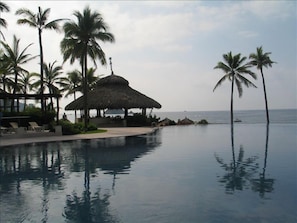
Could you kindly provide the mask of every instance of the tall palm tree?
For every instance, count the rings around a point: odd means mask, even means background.
[[[41,92],[41,108],[43,112],[44,110],[44,102],[43,93],[44,89],[43,82],[44,75],[43,74],[44,69],[43,68],[44,63],[43,56],[42,34],[43,29],[50,29],[54,30],[59,31],[59,27],[58,23],[65,19],[58,19],[48,22],[47,23],[50,11],[50,8],[45,9],[44,11],[39,7],[38,6],[38,11],[36,14],[31,11],[28,9],[22,8],[16,11],[16,15],[22,15],[25,17],[17,20],[17,24],[26,24],[30,26],[31,27],[36,28],[38,29],[38,33],[40,52],[40,74],[41,86],[40,84],[41,89],[40,94]]]
[[[96,67],[96,59],[99,59],[101,64],[104,65],[106,64],[105,54],[100,46],[97,41],[99,40],[105,42],[114,42],[114,38],[113,34],[108,32],[108,25],[104,21],[100,13],[96,12],[92,12],[90,8],[86,7],[83,11],[83,14],[76,10],[73,15],[77,18],[77,22],[71,21],[65,23],[63,27],[65,34],[60,46],[64,57],[64,61],[70,59],[70,63],[72,63],[78,59],[81,65],[84,83],[83,85],[84,105],[84,121],[85,129],[87,128],[88,116],[87,93],[87,72],[88,68],[87,63],[87,57],[89,56],[92,60]]]
[[[1,1],[0,4],[0,13],[3,12],[9,12],[10,10],[9,6],[5,3]],[[6,20],[0,17],[0,27],[4,27],[5,28],[7,27],[7,23]],[[5,40],[4,36],[1,30],[0,29],[0,33],[4,40]]]
[[[20,89],[20,92],[26,95],[27,93],[33,89],[33,87],[32,82],[34,77],[34,73],[26,73],[22,74],[18,80]],[[26,98],[25,96],[24,103],[24,111],[26,107]]]
[[[15,95],[19,90],[18,82],[18,78],[21,73],[26,74],[24,73],[28,73],[28,71],[22,67],[22,65],[36,58],[38,56],[31,56],[30,54],[26,54],[27,49],[33,44],[28,44],[30,45],[26,46],[21,52],[19,48],[20,40],[14,35],[13,38],[13,46],[11,47],[6,43],[2,41],[1,42],[2,45],[4,49],[4,59],[8,64],[10,72],[14,75],[14,83],[13,94]],[[14,100],[12,100],[11,108],[13,108],[10,110],[14,110]],[[17,106],[17,111],[19,111],[19,106]]]
[[[242,84],[243,84],[247,87],[256,87],[253,83],[242,75],[247,74],[256,79],[256,75],[251,71],[249,69],[252,65],[248,63],[244,63],[246,59],[246,57],[241,57],[241,54],[232,55],[232,51],[228,53],[223,55],[224,62],[218,62],[217,66],[214,67],[214,69],[220,69],[224,72],[224,76],[218,81],[213,90],[213,91],[219,86],[228,78],[231,82],[231,107],[230,111],[231,115],[231,125],[233,125],[233,100],[234,82],[236,85],[239,93],[239,97],[241,97],[243,92]]]
[[[263,71],[263,67],[269,68],[267,67],[272,67],[272,64],[276,62],[271,61],[270,57],[268,56],[272,53],[270,52],[263,53],[262,45],[261,47],[257,47],[257,52],[255,53],[251,53],[249,57],[251,59],[250,63],[254,66],[256,66],[259,71],[260,69],[260,71],[262,78],[264,93],[265,101],[266,113],[267,121],[268,125],[270,121],[269,119],[269,115],[267,98],[265,81]]]

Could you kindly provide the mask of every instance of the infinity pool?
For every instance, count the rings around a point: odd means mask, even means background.
[[[230,125],[186,126],[167,127],[159,130],[154,134],[132,137],[35,144],[0,148],[0,222],[85,222],[123,222],[128,223],[139,222],[182,223],[203,222],[212,223],[227,222],[246,223],[297,222],[297,152],[297,129],[295,124],[272,124],[267,129],[265,124],[240,124],[234,126],[234,133],[232,138]]]

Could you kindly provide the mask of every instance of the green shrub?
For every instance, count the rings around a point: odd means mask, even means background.
[[[62,127],[62,134],[64,135],[68,135],[79,134],[81,131],[76,124],[74,124],[67,120],[59,120],[59,123]]]
[[[45,111],[43,114],[40,108],[32,107],[28,107],[19,115],[30,116],[30,121],[34,121],[41,125],[44,124],[48,124],[55,120],[56,114],[56,112],[54,111]]]
[[[80,123],[71,123],[70,121],[66,120],[59,120],[59,123],[62,127],[62,131],[63,135],[70,135],[82,133],[84,132],[84,123],[78,122]],[[93,124],[88,124],[87,129],[87,131],[92,131],[97,130],[97,126]]]
[[[95,124],[91,123],[89,125],[88,123],[87,130],[88,131],[92,131],[97,130],[97,126]]]

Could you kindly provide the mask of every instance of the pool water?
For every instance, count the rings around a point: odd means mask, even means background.
[[[150,135],[104,139],[33,144],[0,148],[0,222],[130,222],[186,222],[243,222],[297,222],[297,144],[296,137],[297,129],[295,124],[271,124],[268,129],[265,124],[235,124],[232,135],[230,125],[221,125],[165,127]]]

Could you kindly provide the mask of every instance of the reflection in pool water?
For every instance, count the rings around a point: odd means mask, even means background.
[[[265,124],[245,125],[236,125],[230,133],[230,125],[189,126],[185,127],[166,127],[153,134],[144,136],[62,142],[5,147],[0,149],[0,222],[198,222],[296,222],[297,189],[296,176],[296,125],[285,124],[271,125],[267,128]]]
[[[261,198],[265,198],[265,193],[269,193],[273,191],[274,179],[269,179],[265,178],[265,172],[267,164],[268,147],[269,137],[269,125],[267,125],[266,128],[265,154],[264,161],[264,166],[261,173],[259,173],[259,178],[254,176],[259,172],[259,166],[257,162],[258,157],[256,156],[251,157],[244,159],[244,150],[241,144],[239,150],[237,160],[235,156],[234,139],[234,129],[235,128],[231,127],[231,141],[232,157],[232,161],[230,164],[224,163],[223,159],[221,159],[216,153],[215,156],[216,160],[227,173],[218,181],[221,183],[225,183],[226,193],[234,193],[235,190],[242,190],[251,186],[253,191],[258,192]]]

